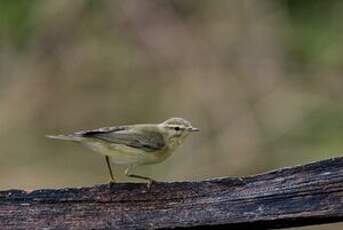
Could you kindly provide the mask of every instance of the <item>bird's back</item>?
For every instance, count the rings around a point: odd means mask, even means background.
[[[111,156],[113,162],[120,164],[129,164],[140,163],[145,164],[158,162],[163,160],[170,154],[164,137],[160,132],[157,126],[151,125],[136,125],[134,126],[120,126],[106,127],[89,130],[84,130],[68,135],[48,136],[55,139],[75,141],[80,142],[90,149],[105,155]]]

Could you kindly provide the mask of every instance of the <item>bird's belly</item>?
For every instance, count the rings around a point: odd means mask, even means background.
[[[159,162],[161,157],[159,153],[160,152],[146,152],[143,150],[135,148],[130,147],[125,145],[115,144],[104,144],[100,142],[89,142],[84,144],[91,149],[104,155],[106,155],[110,156],[112,162],[116,164],[122,164],[126,165],[131,164],[147,164],[152,163]]]

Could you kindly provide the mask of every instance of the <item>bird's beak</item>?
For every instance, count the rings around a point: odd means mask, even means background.
[[[199,129],[194,127],[191,127],[187,130],[190,132],[196,132],[201,131]]]

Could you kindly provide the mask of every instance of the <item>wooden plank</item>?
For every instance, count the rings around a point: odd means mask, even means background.
[[[186,227],[190,228],[211,226],[218,228],[229,228],[253,227],[253,229],[264,228],[280,228],[337,222],[343,220],[343,158],[339,157],[295,167],[281,169],[254,176],[238,178],[222,178],[196,182],[177,182],[167,183],[161,182],[153,184],[149,191],[144,184],[134,183],[120,183],[113,186],[103,185],[81,188],[45,189],[28,192],[20,190],[14,190],[0,191],[0,219],[1,229],[9,228],[23,228],[27,229],[48,228],[61,228],[92,229],[107,228],[118,229],[167,228]]]

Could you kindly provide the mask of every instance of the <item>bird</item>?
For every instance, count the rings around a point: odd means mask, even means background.
[[[47,135],[46,137],[53,139],[80,143],[87,148],[104,155],[109,172],[111,185],[118,180],[113,173],[111,163],[126,166],[125,173],[126,177],[136,178],[146,180],[149,189],[154,180],[149,177],[134,174],[133,170],[140,166],[159,163],[167,159],[185,140],[190,133],[199,131],[199,129],[192,126],[190,122],[182,118],[175,117],[158,124],[146,124],[124,125],[100,128],[88,130],[83,130],[65,135]]]

